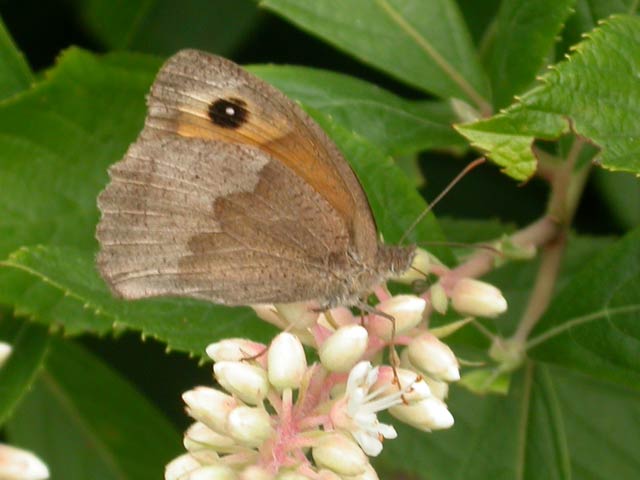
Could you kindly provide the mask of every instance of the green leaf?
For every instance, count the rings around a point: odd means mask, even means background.
[[[583,33],[590,31],[596,27],[598,22],[614,14],[633,14],[637,12],[639,6],[637,0],[576,0],[574,8],[575,12],[568,20],[565,28],[563,32],[563,47],[562,52],[568,50],[571,46],[580,41]]]
[[[640,430],[634,427],[640,414],[640,397],[638,393],[597,381],[557,368],[535,365],[516,376],[507,397],[495,395],[480,397],[455,387],[448,402],[456,423],[450,430],[421,433],[395,422],[399,437],[385,443],[379,462],[381,478],[393,478],[402,473],[409,478],[436,480],[454,479],[477,480],[495,479],[508,480],[537,479],[562,480],[571,478],[590,480],[614,478],[634,479],[639,468],[636,447],[640,441]]]
[[[488,85],[461,15],[455,3],[451,0],[353,0],[346,2],[339,0],[318,0],[311,2],[304,0],[262,0],[260,4],[352,55],[408,84],[444,98],[456,97],[467,100],[483,111],[488,107]]]
[[[640,107],[640,84],[637,80],[640,73],[640,18],[625,16],[613,16],[593,31],[583,43],[577,46],[569,59],[558,64],[542,78],[542,84],[522,96],[518,103],[490,119],[459,126],[458,130],[514,178],[520,180],[528,179],[535,171],[537,161],[530,147],[535,138],[554,139],[571,129],[576,133],[589,139],[602,148],[596,163],[608,169],[640,173],[640,125],[637,121],[637,112]]]
[[[510,104],[515,94],[520,93],[531,84],[551,53],[557,35],[571,11],[575,0],[546,0],[542,1],[516,0],[505,0],[501,4],[496,21],[488,67],[493,95],[493,104],[498,109]]]
[[[528,343],[530,357],[574,369],[587,375],[622,384],[640,390],[640,297],[640,227],[604,250],[588,262],[554,298],[533,332]]]
[[[620,172],[610,172],[603,170],[599,170],[594,177],[594,184],[599,191],[601,200],[608,206],[612,217],[623,228],[630,229],[640,224],[640,180],[635,176]]]
[[[27,274],[36,282],[34,288],[43,292],[40,297],[27,296],[14,298],[16,310],[41,322],[63,327],[69,335],[87,332],[99,334],[126,329],[139,331],[144,338],[151,337],[166,343],[169,349],[187,352],[197,357],[202,357],[206,346],[213,341],[228,337],[251,337],[267,341],[273,334],[273,329],[258,320],[255,314],[248,309],[222,307],[205,302],[186,299],[163,298],[135,301],[126,301],[115,299],[96,272],[93,253],[76,249],[49,246],[24,248],[12,255],[2,266],[16,269]]]
[[[85,350],[68,342],[56,340],[48,358],[46,369],[33,391],[27,396],[8,425],[8,435],[11,442],[28,448],[38,454],[49,466],[52,478],[79,479],[139,479],[162,478],[164,465],[181,451],[181,438],[164,416],[125,381]]]
[[[128,49],[142,52],[169,55],[184,47],[198,48],[222,54],[229,53],[240,44],[257,24],[259,12],[252,0],[185,0],[178,2],[171,0],[73,0],[84,27],[90,30],[106,48],[117,50]]]
[[[435,101],[417,102],[407,101],[370,83],[349,76],[321,70],[300,67],[274,66],[251,66],[250,71],[281,90],[290,97],[299,101],[303,104],[327,115],[334,121],[360,136],[365,138],[374,145],[392,155],[408,154],[428,149],[460,147],[466,146],[466,142],[450,127],[456,119],[448,103]]]
[[[27,88],[30,84],[32,80],[32,73],[23,56],[14,43],[1,18],[0,19],[0,99],[5,99]]]
[[[0,340],[12,345],[12,354],[0,370],[0,425],[2,425],[11,414],[29,388],[31,387],[42,367],[47,350],[49,337],[44,327],[18,320],[6,314],[0,313]]]

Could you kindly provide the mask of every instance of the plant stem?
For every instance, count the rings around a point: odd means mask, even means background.
[[[574,171],[577,160],[585,142],[577,138],[573,144],[563,167],[557,171],[553,179],[551,194],[549,201],[547,217],[554,219],[559,227],[556,237],[544,245],[541,257],[541,261],[534,287],[523,315],[517,329],[512,338],[514,342],[524,344],[531,331],[545,312],[551,300],[564,254],[569,228],[571,223],[586,181],[589,169],[585,168],[579,171]]]

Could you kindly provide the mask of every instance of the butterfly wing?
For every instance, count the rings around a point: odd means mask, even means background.
[[[116,292],[127,298],[167,295],[191,296],[226,304],[240,304],[333,298],[349,288],[350,265],[374,258],[377,246],[375,225],[363,192],[350,167],[321,129],[295,104],[278,91],[224,59],[196,51],[182,51],[170,59],[160,71],[149,96],[149,113],[144,130],[122,160],[110,168],[111,182],[98,199],[102,216],[97,233],[101,248],[97,262],[104,277]]]

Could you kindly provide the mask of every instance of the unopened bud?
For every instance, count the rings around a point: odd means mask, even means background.
[[[347,372],[359,361],[366,350],[368,343],[368,333],[366,329],[359,325],[348,325],[340,328],[328,338],[321,346],[319,350],[319,356],[322,364],[327,370],[335,372]]]
[[[393,278],[394,281],[407,284],[411,284],[416,281],[425,280],[426,276],[430,273],[432,264],[440,265],[440,261],[434,256],[422,248],[416,248],[414,257],[410,268],[401,275]]]
[[[252,405],[256,405],[262,401],[268,393],[269,385],[267,377],[267,373],[263,368],[242,362],[230,362],[224,361],[214,364],[214,370],[215,376],[221,386],[231,393],[235,395],[245,402]]]
[[[11,354],[12,350],[12,348],[10,344],[4,342],[0,342],[0,367],[2,367],[8,358]]]
[[[450,348],[436,337],[428,332],[413,339],[408,347],[408,356],[411,364],[420,370],[437,379],[450,382],[459,380],[460,376],[459,371],[459,365],[456,356]]]
[[[236,472],[231,468],[225,465],[219,464],[217,465],[212,465],[204,466],[187,474],[184,480],[237,480]]]
[[[307,368],[306,356],[301,343],[297,337],[287,332],[281,332],[272,342],[268,351],[268,377],[271,384],[279,390],[282,390],[286,388],[297,389]]]
[[[226,339],[219,342],[213,343],[206,347],[206,354],[215,362],[230,361],[243,361],[260,355],[266,351],[266,345],[241,338],[235,338],[233,339]]]
[[[319,314],[317,310],[318,306],[316,303],[304,302],[296,302],[298,303],[278,304],[274,306],[278,312],[286,321],[287,325],[292,327],[296,330],[305,330],[314,325],[318,318]]]
[[[396,379],[396,375],[403,393],[403,398],[409,402],[415,402],[431,396],[430,388],[426,382],[424,377],[414,371],[404,368],[396,368],[394,373],[393,368],[387,367],[379,367],[379,376],[373,388],[375,391],[379,390],[388,395],[400,391]]]
[[[445,403],[441,400],[432,396],[416,403],[405,405],[394,406],[389,409],[390,414],[407,424],[424,431],[427,431],[450,428],[453,424],[454,420]]]
[[[312,449],[312,455],[316,464],[321,467],[326,468],[341,476],[352,476],[361,474],[365,472],[366,467],[369,463],[366,456],[357,444],[342,434],[336,433],[328,433],[323,435]]]
[[[185,477],[190,472],[200,467],[202,465],[193,456],[187,453],[180,456],[171,461],[165,468],[165,480],[179,480]]]
[[[7,480],[43,480],[49,478],[49,472],[47,466],[37,457],[32,453],[28,451],[7,445],[0,444],[0,479]]]
[[[254,407],[240,406],[233,410],[229,415],[227,423],[227,429],[229,433],[235,440],[244,445],[252,447],[259,447],[268,438],[273,435],[273,430],[271,426],[270,416],[264,409]]]
[[[391,341],[394,328],[392,322],[395,321],[395,328],[396,334],[400,334],[414,328],[421,322],[426,303],[424,299],[414,295],[396,295],[382,302],[376,306],[376,309],[391,316],[394,320],[378,315],[373,315],[370,319],[368,325],[369,331],[379,337],[387,341]]]
[[[240,480],[273,480],[276,478],[274,474],[270,473],[269,471],[262,467],[257,465],[250,465],[243,469],[240,475]]]
[[[202,423],[196,422],[190,426],[184,434],[183,443],[187,450],[195,452],[204,448],[221,449],[229,448],[235,445],[235,441],[228,436],[220,434],[212,430]]]
[[[463,278],[456,283],[451,293],[452,307],[460,313],[474,316],[487,317],[494,317],[506,311],[507,307],[507,303],[500,290],[491,284],[470,278]]]
[[[187,406],[187,413],[193,418],[203,423],[219,433],[225,434],[227,416],[232,410],[238,406],[238,401],[231,396],[212,388],[200,386],[186,392],[182,396],[182,397]]]
[[[431,303],[435,311],[443,315],[447,312],[449,300],[447,296],[446,292],[443,286],[438,282],[431,286],[429,290]]]

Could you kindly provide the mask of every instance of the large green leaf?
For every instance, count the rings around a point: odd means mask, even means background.
[[[391,478],[401,472],[413,478],[436,480],[477,480],[568,479],[593,480],[615,478],[629,480],[635,478],[639,467],[636,446],[640,440],[640,429],[636,428],[640,412],[640,397],[638,393],[559,369],[534,364],[516,377],[508,396],[478,397],[456,387],[452,392],[449,405],[457,423],[449,430],[422,434],[408,428],[401,428],[397,439],[386,442],[379,463],[389,474],[380,478]]]
[[[169,55],[184,47],[199,48],[222,54],[228,53],[240,44],[250,31],[256,26],[259,14],[254,2],[250,0],[184,0],[177,2],[170,0],[73,0],[84,27],[108,48],[118,50],[127,49],[149,53]]]
[[[345,75],[310,68],[275,66],[253,66],[250,71],[278,88],[291,97],[305,105],[330,116],[333,121],[348,128],[357,134],[365,138],[374,145],[393,155],[408,154],[428,149],[462,147],[467,143],[451,126],[456,119],[448,103],[435,101],[417,102],[408,101],[367,82]]]
[[[32,449],[48,464],[53,478],[68,479],[141,479],[161,478],[164,465],[181,451],[181,440],[179,435],[162,414],[121,378],[85,350],[68,342],[56,340],[48,357],[46,369],[33,391],[27,396],[8,425],[8,435],[11,442]]]
[[[530,146],[535,138],[554,139],[571,129],[602,147],[596,163],[608,169],[640,173],[640,124],[637,120],[637,112],[640,108],[640,56],[636,55],[640,47],[640,18],[628,16],[613,16],[592,32],[584,42],[577,47],[569,59],[558,64],[543,77],[540,85],[523,95],[519,102],[500,114],[489,119],[459,126],[459,131],[516,179],[523,180],[531,176],[536,169],[536,160]]]
[[[601,199],[609,208],[612,217],[623,229],[631,229],[640,224],[640,180],[635,176],[620,172],[611,172],[603,170],[598,170],[594,176],[594,184],[600,194]]]
[[[5,26],[0,18],[0,99],[5,99],[27,88],[32,80],[32,74],[23,56],[16,47]]]
[[[0,369],[0,426],[4,423],[23,396],[33,383],[43,364],[47,350],[49,337],[46,329],[42,326],[29,323],[11,317],[8,313],[0,312],[0,340],[11,345],[13,350],[8,360]]]
[[[565,28],[562,34],[564,50],[567,50],[571,46],[580,41],[582,34],[595,28],[600,20],[618,13],[625,14],[635,14],[640,6],[636,0],[576,0],[574,8],[575,12],[568,20]]]
[[[454,97],[464,99],[484,110],[488,107],[488,86],[464,22],[455,3],[451,0],[352,0],[348,2],[340,0],[263,0],[259,3],[339,48],[407,83],[443,98]]]
[[[491,53],[488,57],[489,61],[488,67],[492,89],[494,107],[501,108],[511,103],[514,95],[522,92],[531,84],[549,56],[562,25],[569,15],[575,0],[546,0],[540,1],[520,0],[505,0],[501,4],[496,21]]]
[[[623,384],[640,391],[640,227],[603,251],[589,262],[558,294],[553,300],[532,334],[530,355],[535,358],[580,371],[588,375]]]

